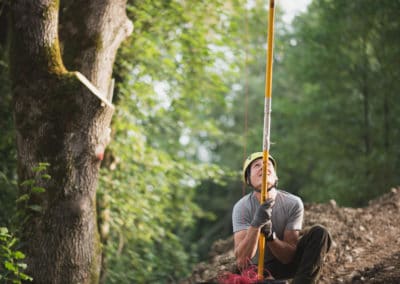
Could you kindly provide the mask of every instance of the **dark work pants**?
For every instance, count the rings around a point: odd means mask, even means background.
[[[283,264],[276,259],[270,262],[265,263],[265,268],[269,270],[275,279],[289,279],[293,278],[293,284],[305,284],[316,283],[322,266],[325,254],[329,251],[332,240],[330,235],[326,228],[320,225],[315,225],[307,232],[299,240],[293,262],[289,264]]]

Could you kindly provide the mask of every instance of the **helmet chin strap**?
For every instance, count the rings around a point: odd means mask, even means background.
[[[277,187],[278,181],[277,179],[275,183],[275,184],[268,188],[267,191],[268,192],[272,189]],[[261,193],[261,189],[256,189],[254,188],[255,191],[259,193]]]

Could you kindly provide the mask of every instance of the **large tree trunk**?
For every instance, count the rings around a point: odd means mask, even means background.
[[[59,0],[13,0],[12,5],[12,20],[11,71],[18,154],[18,173],[20,182],[36,176],[32,168],[40,162],[48,162],[51,179],[39,181],[39,185],[45,187],[47,192],[33,195],[28,202],[41,206],[41,212],[28,212],[28,221],[23,224],[22,232],[23,248],[27,255],[28,272],[34,279],[34,283],[97,283],[100,271],[101,249],[96,220],[96,191],[98,172],[104,149],[107,143],[108,130],[114,108],[107,97],[115,54],[121,42],[132,30],[132,24],[126,17],[125,8],[126,0],[115,0],[67,1],[63,9],[61,26],[58,22]],[[80,71],[97,89],[90,85],[80,73],[68,71],[65,65],[71,70]],[[60,27],[63,43],[59,42],[58,33]],[[30,189],[21,187],[22,193]]]

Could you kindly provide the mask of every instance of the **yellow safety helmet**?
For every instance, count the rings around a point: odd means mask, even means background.
[[[254,152],[248,156],[244,162],[242,172],[242,176],[243,182],[244,182],[249,185],[250,185],[247,175],[248,175],[248,169],[252,162],[260,158],[263,158],[263,152]],[[277,175],[277,165],[275,159],[270,155],[268,155],[269,160],[271,161],[274,166],[275,172]]]

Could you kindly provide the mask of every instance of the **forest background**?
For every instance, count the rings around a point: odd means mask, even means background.
[[[120,48],[114,68],[116,87],[113,102],[116,108],[112,123],[112,139],[103,162],[97,194],[99,215],[108,228],[103,244],[104,269],[102,281],[106,283],[158,283],[178,281],[188,275],[192,266],[207,256],[207,251],[214,240],[231,236],[231,209],[236,200],[248,191],[242,184],[240,178],[241,164],[248,153],[261,150],[262,144],[267,17],[267,1],[129,1],[127,12],[134,25],[133,33]],[[400,1],[387,0],[383,1],[366,0],[344,1],[319,0],[311,2],[306,11],[295,18],[290,26],[283,22],[278,0],[275,34],[271,138],[272,144],[271,152],[278,162],[279,187],[302,197],[305,202],[326,202],[331,199],[344,206],[363,206],[371,199],[400,184],[400,148],[397,143],[400,139],[400,82]],[[8,1],[2,0],[0,6],[0,227],[13,227],[12,218],[16,213],[17,183],[15,132],[11,105],[12,97],[9,78],[7,16]]]

